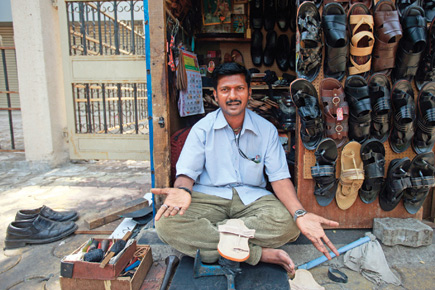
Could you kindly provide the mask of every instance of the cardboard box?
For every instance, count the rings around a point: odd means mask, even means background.
[[[136,290],[140,289],[151,266],[153,262],[151,250],[150,246],[138,246],[134,245],[134,250],[142,248],[145,248],[146,252],[144,257],[138,267],[133,277],[118,277],[114,279],[104,280],[99,279],[97,271],[94,273],[94,277],[89,279],[74,278],[70,278],[60,277],[60,284],[62,290],[78,290],[76,289],[85,290],[106,290],[110,289],[117,290]]]

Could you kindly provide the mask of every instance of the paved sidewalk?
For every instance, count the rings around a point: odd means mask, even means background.
[[[2,250],[0,254],[0,289],[60,289],[59,282],[60,259],[71,252],[85,241],[95,235],[74,235],[60,241],[42,245],[35,245],[13,250],[3,250],[7,225],[14,220],[15,214],[19,209],[30,209],[46,205],[55,209],[76,209],[81,216],[77,222],[80,226],[86,217],[107,209],[115,204],[124,203],[142,196],[150,190],[151,182],[149,162],[121,161],[93,161],[71,162],[54,169],[30,166],[24,159],[24,153],[0,153],[0,194],[2,202],[0,206],[0,243]],[[343,270],[350,278],[348,284],[341,284],[330,281],[327,276],[327,263],[310,270],[317,281],[327,289],[435,289],[435,248],[434,243],[429,247],[412,248],[400,246],[389,247],[383,246],[384,252],[391,269],[402,280],[403,286],[383,285],[376,285],[370,282],[361,275],[348,269]],[[304,236],[296,242],[282,247],[289,253],[297,266],[320,256]],[[138,236],[138,241],[151,245],[154,261],[160,261],[170,254],[181,254],[159,241],[153,229],[143,229]],[[341,247],[364,236],[365,230],[329,230],[328,236],[337,248]],[[147,289],[144,285],[141,289]]]

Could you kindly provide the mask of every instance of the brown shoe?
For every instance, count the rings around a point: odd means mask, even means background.
[[[349,108],[348,103],[344,100],[345,96],[343,87],[339,81],[333,78],[326,78],[321,81],[319,92],[322,99],[326,125],[326,137],[333,139],[336,144],[337,148],[343,146],[348,140],[348,124]]]
[[[375,72],[381,72],[388,75],[391,73],[391,69],[395,67],[395,58],[400,39],[402,38],[402,28],[400,24],[399,15],[392,1],[390,0],[382,0],[376,4],[374,12],[375,32],[376,30],[375,39],[376,39],[373,53],[372,70]]]

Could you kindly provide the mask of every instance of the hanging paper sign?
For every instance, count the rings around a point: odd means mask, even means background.
[[[196,55],[193,53],[185,51],[181,51],[183,58],[185,70],[187,78],[187,88],[183,91],[180,90],[178,105],[179,113],[181,117],[195,115],[204,113],[204,109],[202,89],[202,81],[201,77],[198,63]]]

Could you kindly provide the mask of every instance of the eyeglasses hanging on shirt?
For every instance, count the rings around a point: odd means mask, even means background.
[[[240,155],[241,156],[245,159],[249,160],[257,164],[260,163],[261,159],[260,155],[256,155],[255,158],[251,158],[246,155],[240,148],[239,143],[241,132],[241,127],[238,131],[238,132],[237,136],[235,130],[233,130],[233,132],[235,136],[236,144],[238,151]]]

